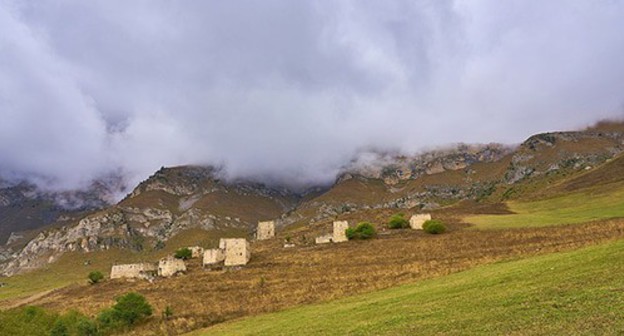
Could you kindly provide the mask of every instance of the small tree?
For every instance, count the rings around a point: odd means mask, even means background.
[[[164,319],[167,320],[172,316],[173,316],[173,310],[170,306],[166,306],[162,313]]]
[[[95,284],[99,282],[104,279],[104,275],[99,271],[93,271],[88,274],[89,283],[91,284]]]
[[[186,260],[191,258],[192,256],[192,252],[189,248],[185,247],[186,248],[181,248],[176,251],[174,255],[175,258],[180,259]]]
[[[409,221],[405,218],[403,213],[399,213],[392,216],[389,221],[388,226],[391,229],[398,229],[409,228]]]
[[[424,222],[422,227],[424,231],[430,234],[440,234],[445,232],[446,231],[446,227],[442,221],[435,219],[431,219],[433,220],[428,220]]]
[[[356,239],[368,239],[373,238],[376,234],[375,227],[371,223],[367,222],[361,222],[354,228],[349,228],[345,230],[346,235],[349,240]]]
[[[148,316],[151,316],[153,311],[151,306],[147,301],[144,296],[134,292],[130,292],[116,299],[116,303],[112,308],[113,312],[112,317],[116,320],[122,321],[126,325],[132,325],[138,321]]]

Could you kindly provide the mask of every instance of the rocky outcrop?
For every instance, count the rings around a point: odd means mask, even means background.
[[[10,262],[0,267],[0,274],[11,275],[26,269],[35,267],[43,262],[44,257],[50,262],[55,261],[62,253],[70,251],[82,251],[87,252],[108,249],[112,247],[136,248],[131,239],[136,234],[126,223],[124,213],[115,209],[86,217],[73,226],[66,226],[56,229],[42,232],[29,242],[20,252],[13,255]]]
[[[344,168],[344,172],[338,178],[337,183],[347,180],[356,175],[368,178],[381,179],[388,185],[394,185],[404,180],[418,178],[424,175],[430,175],[450,171],[463,169],[476,162],[491,162],[499,160],[513,151],[513,147],[499,144],[477,145],[468,145],[462,144],[451,148],[426,152],[414,156],[394,155],[383,153],[364,153],[352,161],[350,165]]]
[[[534,135],[521,144],[517,151],[513,154],[511,162],[505,174],[504,182],[508,184],[514,184],[529,178],[546,174],[553,174],[561,171],[580,170],[594,167],[619,154],[624,151],[624,134],[620,132],[583,131],[581,132],[557,132]]]

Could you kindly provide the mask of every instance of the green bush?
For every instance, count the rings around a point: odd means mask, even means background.
[[[440,234],[445,232],[446,231],[446,227],[442,221],[434,219],[430,220],[428,220],[423,223],[423,227],[422,225],[424,231],[430,234]]]
[[[100,331],[104,333],[111,333],[133,325],[146,317],[151,316],[153,311],[151,306],[147,301],[144,296],[134,292],[130,292],[120,297],[116,298],[116,304],[111,307],[111,308],[103,310],[97,317],[97,321]]]
[[[88,274],[89,283],[90,282],[91,284],[95,284],[101,281],[104,277],[104,275],[99,271],[93,271]]]
[[[112,308],[114,317],[122,321],[126,325],[133,325],[138,321],[146,317],[151,316],[153,311],[151,306],[147,301],[144,296],[134,292],[130,292],[116,299],[116,303]]]
[[[356,239],[368,239],[373,238],[376,234],[375,227],[371,223],[367,222],[361,222],[354,228],[349,228],[345,230],[346,235],[349,240]]]
[[[105,309],[98,314],[96,321],[99,328],[103,333],[111,333],[124,327],[124,323],[120,320],[117,313],[114,309],[109,308]]]
[[[410,226],[409,221],[405,218],[403,213],[399,213],[392,216],[389,221],[388,226],[391,229],[398,229],[409,228]]]
[[[184,260],[189,259],[192,257],[192,251],[188,248],[185,247],[177,250],[174,255],[175,258]]]

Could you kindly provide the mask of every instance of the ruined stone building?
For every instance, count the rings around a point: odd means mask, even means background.
[[[171,256],[167,257],[163,258],[159,261],[158,266],[158,275],[162,277],[169,277],[174,275],[180,272],[186,272],[186,266],[183,260],[175,258]]]
[[[224,250],[219,248],[215,248],[217,249],[207,249],[204,251],[202,264],[204,265],[202,266],[211,266],[216,265],[224,261],[225,257]]]
[[[432,218],[430,214],[414,214],[410,219],[410,228],[418,230],[422,230],[422,226],[427,220],[431,220]]]
[[[346,230],[349,226],[347,221],[334,221],[333,224],[333,232],[332,241],[336,243],[348,241],[348,239],[346,235]]]
[[[147,279],[154,276],[157,272],[157,266],[152,263],[136,263],[134,264],[125,264],[113,265],[111,269],[110,276],[111,279],[124,278],[132,278]]]
[[[315,242],[316,244],[320,244],[331,243],[332,241],[333,236],[332,234],[329,234],[321,236],[315,238]]]
[[[189,250],[191,250],[192,254],[191,258],[200,258],[203,256],[204,250],[202,247],[196,246],[191,246],[193,247],[188,247]]]
[[[264,240],[269,239],[275,236],[275,222],[273,221],[262,221],[264,222],[259,222],[257,227],[256,238],[258,240]]]
[[[219,248],[224,250],[224,256],[225,254],[224,263],[225,266],[239,266],[247,264],[250,258],[251,253],[250,250],[250,246],[246,239],[242,238],[229,238],[225,239],[220,239]]]
[[[347,221],[333,221],[333,230],[332,234],[329,234],[317,237],[314,242],[317,244],[332,243],[330,242],[338,243],[348,241],[346,234],[346,230],[349,226]]]

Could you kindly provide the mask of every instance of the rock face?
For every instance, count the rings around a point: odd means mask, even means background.
[[[368,178],[381,179],[388,185],[395,185],[404,180],[415,179],[425,175],[437,174],[446,171],[451,171],[463,169],[472,164],[479,162],[493,162],[499,160],[513,151],[513,147],[498,144],[480,145],[467,145],[463,144],[451,148],[427,152],[413,156],[393,155],[386,153],[365,153],[345,167],[343,175],[338,180],[339,182],[353,177],[354,174]]]
[[[110,175],[95,181],[85,190],[55,192],[43,190],[31,183],[20,181],[9,182],[0,179],[0,244],[4,244],[11,233],[38,229],[61,219],[79,216],[87,211],[95,211],[109,206],[114,203],[117,195],[125,191],[125,183],[121,177]]]

